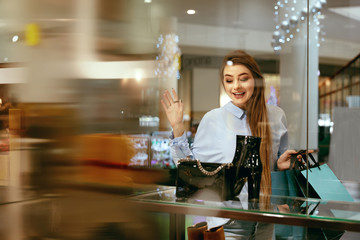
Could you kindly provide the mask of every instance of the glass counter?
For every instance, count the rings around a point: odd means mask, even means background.
[[[247,201],[247,196],[240,195],[240,199],[220,202],[195,199],[180,199],[175,196],[176,191],[175,187],[163,187],[151,192],[130,197],[138,206],[146,210],[144,211],[170,213],[170,236],[174,239],[185,239],[185,216],[190,215],[209,216],[251,221],[263,222],[323,229],[360,232],[360,202],[324,201],[320,199],[311,199],[275,196],[270,196],[270,203],[266,207],[262,204]]]

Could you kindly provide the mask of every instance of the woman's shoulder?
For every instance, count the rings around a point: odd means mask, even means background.
[[[217,108],[210,110],[204,114],[202,118],[201,119],[200,123],[201,125],[206,124],[216,123],[217,124],[219,122],[224,110],[220,107],[221,108]]]
[[[278,106],[270,104],[266,104],[267,108],[269,112],[282,113],[284,113],[284,110]]]
[[[212,117],[217,116],[223,112],[225,110],[221,107],[219,108],[215,108],[211,110],[209,110],[209,111],[205,113],[203,118],[205,117],[209,118],[207,117]]]
[[[268,114],[269,112],[269,117],[272,119],[277,119],[285,117],[285,113],[283,109],[277,106],[268,104],[265,106],[267,106]]]

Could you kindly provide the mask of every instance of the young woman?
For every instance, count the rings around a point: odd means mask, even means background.
[[[172,89],[172,94],[166,90],[161,102],[168,119],[173,129],[173,136],[171,136],[171,147],[172,155],[175,161],[190,155],[195,159],[199,159],[203,162],[208,162],[225,163],[232,162],[234,156],[236,144],[236,135],[249,135],[261,137],[260,156],[262,163],[263,169],[261,181],[261,192],[263,196],[269,196],[271,193],[271,177],[270,172],[275,169],[280,170],[288,169],[290,165],[290,155],[297,152],[294,150],[288,150],[288,139],[286,118],[283,110],[276,106],[266,104],[264,93],[265,82],[259,67],[254,58],[243,51],[237,50],[230,53],[224,57],[220,71],[220,76],[221,82],[227,94],[232,100],[224,106],[210,111],[205,114],[200,123],[191,149],[189,147],[185,134],[183,120],[183,103],[178,97],[176,92]],[[207,94],[205,89],[203,94]]]
[[[220,78],[227,95],[231,98],[231,102],[220,108],[214,109],[205,114],[198,127],[195,137],[192,149],[188,147],[183,120],[183,102],[178,97],[176,92],[172,89],[172,96],[167,89],[161,101],[162,105],[173,130],[173,135],[171,138],[171,144],[174,161],[176,161],[189,155],[202,161],[224,163],[233,161],[236,139],[236,135],[250,135],[257,136],[262,138],[261,150],[261,158],[263,166],[263,175],[262,182],[269,186],[270,180],[270,171],[275,169],[280,170],[288,169],[290,164],[290,155],[297,152],[294,150],[288,150],[288,138],[287,133],[286,118],[283,110],[278,107],[266,104],[264,94],[264,79],[261,73],[258,65],[252,57],[243,51],[238,50],[229,53],[224,59],[220,71]],[[264,194],[271,192],[268,190],[264,190]]]

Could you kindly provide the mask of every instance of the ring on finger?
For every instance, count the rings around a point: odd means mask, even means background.
[[[181,100],[177,100],[175,101],[173,102],[176,103],[177,103]]]

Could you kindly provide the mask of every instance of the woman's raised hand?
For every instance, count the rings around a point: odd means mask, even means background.
[[[161,103],[168,119],[173,129],[174,137],[179,137],[183,134],[185,129],[184,127],[183,120],[184,108],[183,103],[178,97],[176,92],[173,88],[172,91],[172,96],[168,90],[165,90],[165,94],[164,92],[163,97],[161,100]]]

